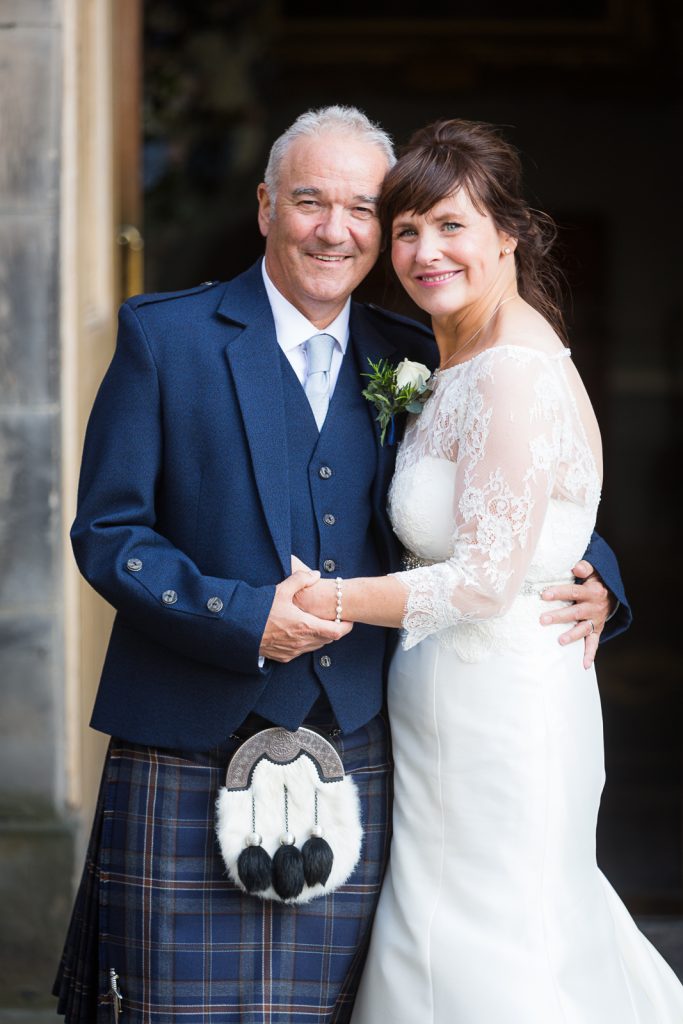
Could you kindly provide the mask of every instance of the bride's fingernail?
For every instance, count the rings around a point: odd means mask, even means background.
[[[543,599],[548,600],[553,600],[555,596],[553,591],[551,590],[545,590],[542,594]]]
[[[551,624],[552,622],[552,618],[551,614],[547,613],[546,613],[542,615],[540,620],[542,624]]]

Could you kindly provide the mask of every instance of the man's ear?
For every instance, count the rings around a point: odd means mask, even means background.
[[[267,237],[272,213],[272,207],[270,197],[265,183],[260,183],[257,189],[257,195],[259,207],[258,212],[258,222],[260,231],[263,237]]]

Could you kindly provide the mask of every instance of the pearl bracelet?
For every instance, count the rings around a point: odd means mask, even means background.
[[[339,624],[342,620],[342,577],[337,577],[335,581],[336,587],[336,614],[335,621]]]

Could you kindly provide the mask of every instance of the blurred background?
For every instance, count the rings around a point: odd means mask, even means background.
[[[415,4],[394,0],[391,17],[370,1],[326,6],[304,0],[12,0],[0,0],[0,682],[3,698],[0,739],[0,1022],[52,1020],[49,992],[87,837],[106,739],[87,726],[111,619],[110,610],[79,579],[68,545],[84,423],[114,346],[117,304],[133,292],[179,289],[238,274],[262,253],[254,198],[272,140],[304,109],[330,103],[356,104],[403,144],[414,129],[436,118],[456,116],[496,122],[523,154],[529,197],[559,221],[572,352],[595,404],[603,435],[606,471],[599,529],[617,552],[636,619],[629,633],[600,650],[598,669],[604,708],[607,774],[598,839],[599,863],[647,932],[683,977],[683,678],[678,607],[682,569],[677,478],[683,467],[682,213],[680,199],[681,70],[683,15],[675,0],[518,0],[514,7],[496,0],[433,1],[417,17]],[[356,296],[418,316],[381,261]]]

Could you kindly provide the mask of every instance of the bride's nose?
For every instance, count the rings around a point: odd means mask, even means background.
[[[419,236],[415,250],[415,261],[423,266],[427,266],[435,262],[441,258],[441,249],[438,243],[438,239],[430,233],[424,233]]]

